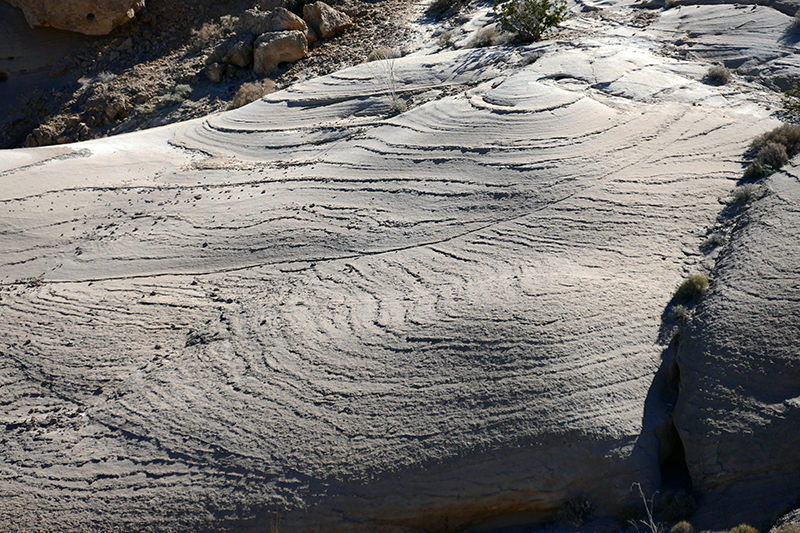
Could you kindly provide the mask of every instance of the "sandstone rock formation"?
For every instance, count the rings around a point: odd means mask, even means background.
[[[664,53],[671,26],[628,27],[624,5],[612,24],[600,16],[577,16],[566,24],[574,37],[522,47],[448,51],[397,58],[393,75],[399,94],[415,99],[410,111],[391,118],[389,99],[370,63],[300,84],[235,111],[180,125],[74,145],[10,151],[0,157],[0,354],[0,420],[4,425],[0,519],[18,531],[152,530],[323,531],[440,531],[552,520],[565,500],[588,495],[601,515],[613,515],[630,497],[635,480],[649,493],[682,464],[696,490],[727,495],[752,511],[739,495],[771,480],[792,491],[790,449],[775,441],[781,429],[797,429],[792,380],[761,378],[777,370],[794,375],[797,334],[796,259],[796,171],[791,169],[768,182],[774,194],[752,208],[752,218],[721,256],[715,284],[678,344],[665,335],[661,317],[678,281],[707,261],[698,246],[742,171],[742,153],[751,137],[778,124],[772,112],[780,97],[739,76],[723,87],[703,83],[709,64]],[[756,343],[735,330],[750,322],[771,333]],[[717,522],[724,513],[712,497],[700,517]],[[755,436],[759,453],[745,455]]]
[[[308,52],[307,40],[304,33],[300,31],[283,31],[262,34],[254,43],[253,62],[253,69],[256,74],[263,76],[273,73],[280,62],[287,62],[296,61],[305,57]]]
[[[83,33],[90,35],[101,35],[106,34],[116,27],[129,21],[134,17],[136,12],[144,6],[146,0],[5,0],[23,11],[28,22],[32,27],[49,27]]]
[[[768,195],[747,210],[717,262],[713,289],[700,305],[683,336],[678,356],[681,379],[681,390],[675,413],[675,424],[686,446],[688,464],[697,488],[719,504],[709,507],[699,518],[706,523],[731,527],[741,523],[771,523],[796,502],[800,489],[798,437],[800,431],[800,356],[797,343],[800,335],[800,255],[800,168],[794,166],[767,179]]]
[[[305,4],[303,7],[303,18],[316,33],[319,37],[324,39],[329,38],[340,32],[350,28],[353,24],[351,20],[346,14],[331,7],[322,1],[318,1],[311,4]]]
[[[257,9],[251,9],[244,12],[235,26],[235,31],[237,35],[251,34],[257,36],[269,32],[292,31],[301,31],[306,35],[309,42],[315,42],[316,36],[312,33],[304,20],[293,13],[282,7],[277,7],[273,10],[268,12],[261,11]]]

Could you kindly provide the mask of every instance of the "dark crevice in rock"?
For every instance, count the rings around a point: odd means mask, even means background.
[[[692,481],[686,460],[684,444],[674,424],[671,420],[659,440],[659,464],[661,475],[661,492],[676,491],[691,493],[692,489]]]

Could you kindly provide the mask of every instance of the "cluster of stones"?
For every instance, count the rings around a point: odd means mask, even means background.
[[[234,37],[223,43],[207,58],[204,73],[209,80],[215,83],[221,82],[224,77],[241,68],[251,68],[258,76],[267,76],[275,72],[280,63],[293,62],[304,58],[308,53],[308,46],[322,39],[326,39],[353,26],[351,19],[344,13],[333,8],[321,1],[303,6],[303,14],[302,18],[283,7],[277,7],[267,12],[255,7],[244,12],[239,19],[234,29]]]

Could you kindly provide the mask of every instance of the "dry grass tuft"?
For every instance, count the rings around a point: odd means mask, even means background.
[[[270,79],[266,79],[259,81],[250,83],[246,83],[240,86],[228,109],[235,109],[253,102],[268,94],[274,92],[275,88],[275,83]]]

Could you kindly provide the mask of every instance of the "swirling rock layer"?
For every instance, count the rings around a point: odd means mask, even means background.
[[[740,153],[751,136],[772,126],[757,90],[740,82],[723,88],[703,84],[705,65],[654,54],[645,41],[594,35],[572,43],[553,42],[516,50],[469,50],[364,65],[299,85],[234,112],[148,132],[65,147],[8,152],[1,161],[0,273],[2,304],[0,419],[4,424],[0,517],[20,530],[172,530],[261,530],[278,521],[289,531],[445,531],[476,524],[552,519],[563,500],[588,493],[602,514],[612,513],[627,499],[631,483],[659,484],[658,443],[652,428],[667,415],[650,390],[664,347],[659,339],[660,318],[678,280],[698,260],[697,242],[740,170]],[[387,117],[392,91],[417,103],[407,114]]]

